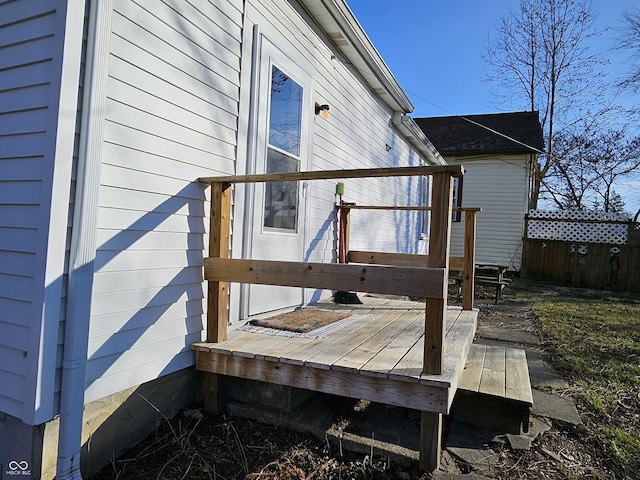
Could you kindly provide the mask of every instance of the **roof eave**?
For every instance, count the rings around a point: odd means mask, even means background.
[[[394,111],[408,113],[414,110],[413,105],[399,84],[344,0],[299,0],[322,30],[330,37],[334,44],[344,56],[361,74],[372,90]]]
[[[445,157],[449,157],[478,156],[487,156],[508,155],[540,155],[540,153],[534,150],[508,151],[503,149],[489,150],[477,149],[479,150],[453,151],[445,151],[441,154]]]

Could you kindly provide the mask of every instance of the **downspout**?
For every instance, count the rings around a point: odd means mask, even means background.
[[[99,193],[106,95],[107,71],[111,25],[112,0],[90,2],[89,23],[79,146],[78,168],[69,264],[68,288],[61,385],[58,449],[56,476],[57,480],[82,480],[80,469],[80,454],[82,446],[82,432],[91,301],[95,265],[97,217],[99,201]]]

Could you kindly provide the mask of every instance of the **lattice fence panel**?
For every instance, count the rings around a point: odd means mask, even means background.
[[[568,210],[564,211],[549,211],[531,210],[528,215],[527,238],[532,239],[588,243],[599,243],[623,245],[627,244],[630,221],[629,217],[625,214]]]

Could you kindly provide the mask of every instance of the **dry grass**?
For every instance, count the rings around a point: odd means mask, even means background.
[[[640,471],[640,295],[618,294],[585,290],[560,291],[557,295],[544,295],[532,305],[540,320],[540,324],[552,362],[570,382],[571,387],[568,393],[575,399],[585,423],[584,438],[602,449],[608,458],[610,466],[620,478],[631,478]]]
[[[122,458],[115,461],[91,480],[143,478],[148,479],[163,479],[268,480],[373,479],[415,478],[401,472],[389,470],[386,462],[381,459],[371,462],[368,456],[359,456],[331,451],[330,446],[309,435],[301,434],[276,426],[262,424],[245,419],[216,416],[198,420],[181,418],[168,423]]]

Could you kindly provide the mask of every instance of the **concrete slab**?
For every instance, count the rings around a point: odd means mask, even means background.
[[[462,471],[455,458],[446,449],[442,451],[440,459],[440,464],[439,471],[446,472],[450,474],[462,474]]]
[[[513,450],[517,450],[526,451],[530,450],[531,445],[533,438],[526,435],[522,435],[506,434],[506,438],[510,446]]]
[[[355,412],[353,419],[349,424],[344,426],[344,431],[351,434],[392,444],[398,445],[417,452],[419,451],[420,426],[420,412],[409,409],[370,402],[361,412]]]
[[[539,387],[566,388],[568,387],[568,383],[557,370],[545,361],[545,353],[537,350],[527,349],[526,351],[527,361],[532,387]]]
[[[470,465],[475,469],[481,471],[490,471],[492,467],[498,464],[500,458],[486,445],[494,438],[498,432],[497,431],[453,421],[451,425],[445,444],[446,450],[465,463]]]
[[[532,390],[534,402],[531,412],[532,414],[562,421],[575,425],[581,425],[582,422],[574,403],[569,399],[535,389]]]
[[[481,333],[481,339],[487,341],[491,340],[511,343],[513,347],[521,347],[525,345],[539,345],[540,341],[539,337],[529,332],[515,329],[507,329],[496,326],[483,326]],[[482,341],[478,341],[478,343],[482,343]]]
[[[552,428],[551,422],[546,418],[542,417],[531,416],[529,426],[528,436],[534,439],[540,435],[548,431]]]
[[[268,408],[260,405],[236,402],[228,403],[227,410],[232,414],[266,423],[282,425],[293,430],[311,434],[322,440],[327,441],[336,452],[347,451],[384,456],[394,463],[407,466],[413,461],[419,461],[420,413],[409,409],[336,397],[331,395],[317,394],[311,401],[292,412],[284,412],[279,409]]]

